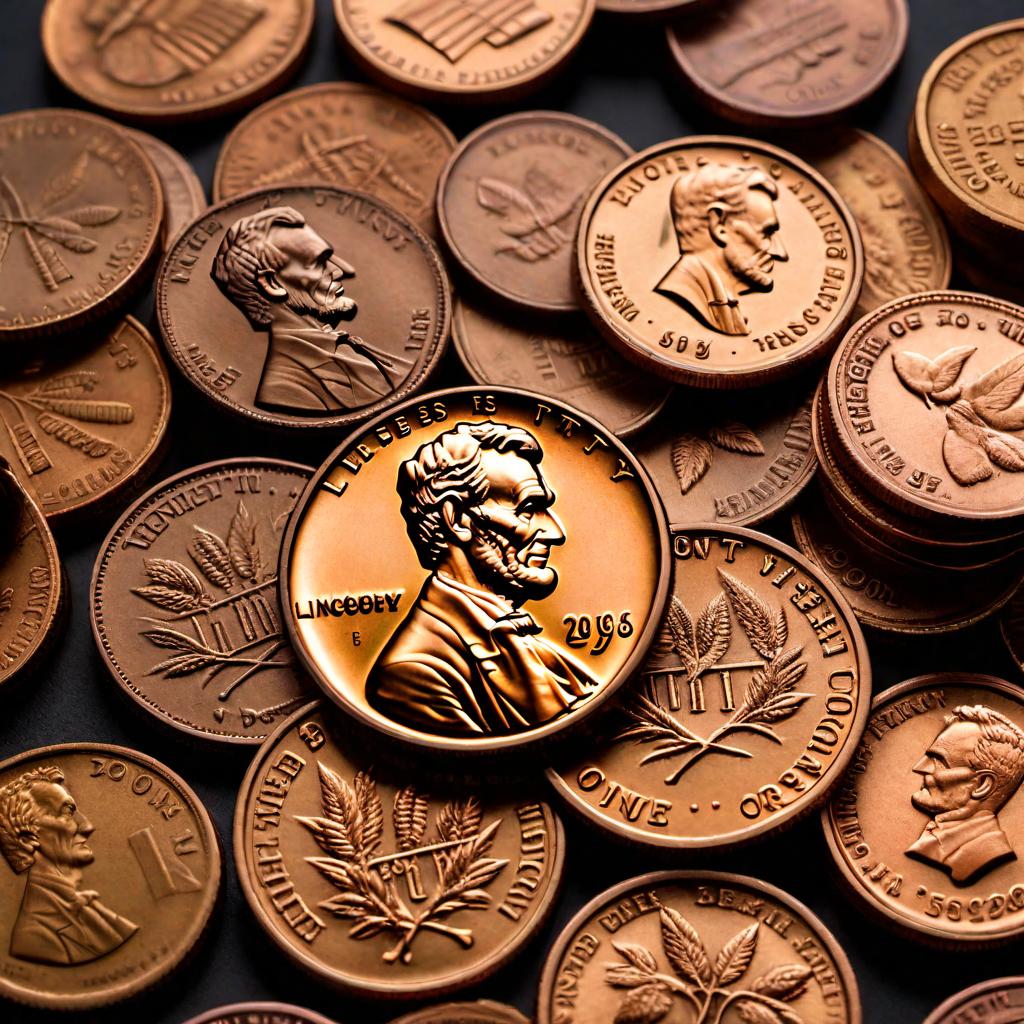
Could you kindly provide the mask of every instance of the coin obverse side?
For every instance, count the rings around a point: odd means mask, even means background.
[[[830,353],[854,313],[864,273],[863,253],[857,223],[833,187],[814,169],[786,151],[752,140],[720,136],[693,136],[652,146],[615,169],[593,190],[583,211],[576,246],[577,273],[584,309],[608,340],[638,364],[666,378],[705,388],[751,387],[789,374]]]
[[[279,549],[286,521],[313,471],[309,468],[275,459],[229,459],[192,468],[161,482],[129,508],[109,533],[98,554],[91,585],[91,626],[100,654],[122,692],[163,722],[195,737],[232,744],[259,744],[276,724],[310,699],[312,684],[296,661],[281,624],[277,574]]]
[[[702,871],[664,871],[639,876],[612,887],[588,903],[566,926],[547,955],[540,983],[537,1024],[589,1024],[615,1016],[618,1021],[702,1020],[711,1022],[784,1020],[806,1024],[828,1021],[838,1024],[861,1024],[862,1014],[857,982],[845,953],[820,921],[804,905],[773,885],[740,875]]]
[[[290,520],[281,555],[282,606],[294,648],[325,694],[362,722],[396,739],[434,750],[483,753],[522,748],[582,724],[640,666],[660,621],[668,588],[669,562],[664,515],[647,475],[623,445],[599,423],[553,399],[510,389],[471,387],[432,393],[403,405],[352,434],[322,465]],[[614,587],[609,587],[609,564],[615,564]]]
[[[564,863],[563,827],[547,804],[525,799],[517,803],[488,800],[486,792],[464,784],[456,791],[428,792],[427,784],[410,782],[405,768],[364,765],[353,755],[350,730],[333,709],[314,702],[283,723],[257,754],[240,789],[234,824],[235,859],[244,895],[258,921],[285,954],[324,981],[356,994],[392,998],[420,998],[452,991],[484,978],[508,962],[542,926],[554,902]]]
[[[1024,1019],[1024,977],[1008,977],[986,981],[972,986],[946,1000],[929,1015],[923,1024],[961,1024],[965,1022],[975,1021],[979,1024],[1014,1024]]]
[[[528,1018],[512,1007],[489,1000],[479,1000],[475,1002],[451,1003],[425,1008],[403,1016],[391,1022],[391,1024],[531,1024]]]
[[[208,812],[181,778],[162,764],[136,751],[105,744],[69,743],[28,752],[0,763],[0,936],[0,995],[41,1008],[79,1011],[100,1007],[134,995],[165,977],[185,960],[206,931],[218,898],[223,868],[218,839]]]
[[[272,1002],[248,1002],[223,1006],[209,1011],[189,1020],[186,1024],[335,1024],[337,1023],[316,1012],[288,1004]]]
[[[204,187],[190,163],[181,154],[158,138],[145,132],[128,129],[128,133],[144,150],[156,169],[161,182],[164,198],[164,219],[162,233],[162,245],[165,250],[169,244],[183,228],[194,221],[208,205]]]

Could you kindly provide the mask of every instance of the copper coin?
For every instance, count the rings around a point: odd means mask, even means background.
[[[138,284],[158,245],[163,214],[163,194],[156,172],[141,148],[111,121],[78,111],[47,109],[0,115],[0,341],[15,341],[40,334],[77,327],[125,301]]]
[[[518,749],[572,730],[608,700],[641,663],[660,623],[670,568],[664,514],[645,471],[617,438],[597,422],[554,399],[512,389],[472,387],[432,393],[400,406],[347,438],[317,472],[291,518],[282,549],[282,603],[293,646],[325,693],[361,722],[393,738],[434,750],[484,753]],[[609,579],[606,551],[630,553]]]
[[[177,151],[159,139],[142,131],[128,130],[129,135],[142,147],[158,172],[164,197],[163,248],[167,246],[182,229],[196,219],[208,205],[204,187],[189,162]]]
[[[42,47],[51,69],[67,87],[88,102],[135,121],[171,121],[220,114],[243,107],[276,90],[295,71],[308,46],[314,22],[315,0],[52,0],[47,0],[42,19]]]
[[[637,17],[648,16],[654,17],[665,16],[690,16],[715,0],[597,0],[597,11],[617,14],[632,15]]]
[[[555,326],[548,321],[529,322],[519,317],[497,317],[482,304],[460,297],[456,299],[452,327],[454,346],[470,377],[478,383],[523,388],[545,394],[556,395],[596,418],[620,437],[628,437],[649,423],[668,402],[672,386],[641,371],[606,344],[587,322],[579,318],[562,318]]]
[[[666,1020],[715,1022],[740,1021],[763,1024],[773,1021],[860,1024],[862,1016],[857,984],[846,955],[824,925],[808,908],[775,886],[748,877],[709,871],[665,871],[642,875],[615,886],[593,899],[565,927],[547,956],[540,984],[537,1024],[588,1024],[613,1017],[622,1024]]]
[[[1024,775],[1024,696],[1019,688],[994,677],[972,673],[939,673],[913,678],[882,693],[874,700],[867,729],[849,770],[821,815],[825,835],[838,872],[862,909],[914,939],[960,947],[1007,941],[1024,933],[1024,888],[1017,856],[1024,848],[1024,801],[1016,795]]]
[[[857,224],[834,188],[809,165],[780,149],[752,140],[715,136],[696,136],[664,142],[640,153],[609,174],[591,194],[582,215],[575,253],[584,308],[608,340],[640,365],[664,377],[702,387],[740,388],[779,378],[829,354],[853,315],[865,269]]]
[[[185,1024],[335,1024],[335,1022],[315,1012],[288,1004],[272,1002],[248,1002],[224,1006],[210,1010],[190,1020]]]
[[[446,273],[432,241],[405,216],[369,194],[322,186],[289,186],[253,192],[216,204],[181,234],[164,259],[157,283],[157,312],[166,348],[190,383],[215,404],[264,426],[305,430],[350,426],[401,401],[426,383],[445,351],[449,332],[450,296]]]
[[[0,763],[0,852],[5,863],[0,878],[0,934],[8,936],[0,947],[0,995],[46,1009],[87,1010],[125,999],[156,983],[182,964],[205,933],[220,894],[222,862],[218,839],[208,812],[181,777],[149,756],[126,748],[95,743],[68,743],[30,751]]]
[[[426,1008],[401,1017],[391,1022],[391,1024],[532,1024],[527,1018],[514,1008],[488,1000],[481,1000],[471,1003],[450,1003]]]
[[[324,981],[361,995],[417,999],[471,985],[507,963],[542,926],[553,904],[565,861],[562,826],[547,804],[523,796],[515,801],[497,797],[466,781],[454,789],[433,788],[412,766],[374,766],[353,751],[350,728],[330,710],[313,703],[284,722],[258,753],[242,785],[235,813],[234,842],[237,869],[245,897],[258,921],[281,951]]]
[[[769,125],[807,124],[837,117],[875,92],[894,70],[906,46],[910,14],[905,0],[865,0],[853,6],[833,0],[792,3],[787,0],[735,0],[713,6],[704,16],[672,24],[667,33],[672,56],[700,99],[718,114],[747,124]]]
[[[253,111],[234,128],[222,146],[214,175],[214,198],[219,201],[252,189],[313,181],[368,192],[386,201],[432,236],[436,235],[435,198],[438,175],[457,142],[447,126],[426,109],[378,89],[352,82],[331,82],[306,87],[281,95]]]
[[[948,999],[929,1015],[924,1024],[1007,1024],[1020,1024],[1024,1019],[1024,977],[1011,977],[991,980],[970,987]]]
[[[1024,587],[1021,587],[1005,606],[1000,617],[1000,628],[1002,636],[1011,657],[1019,669],[1024,673]]]
[[[578,231],[581,208],[593,186],[634,151],[618,137],[598,124],[570,114],[550,110],[512,114],[484,124],[462,141],[443,169],[437,189],[438,216],[446,246],[459,266],[487,289],[511,303],[541,312],[560,313],[579,308],[573,280],[573,241]]]
[[[113,528],[98,553],[91,585],[92,630],[105,664],[123,692],[151,714],[188,735],[228,743],[259,744],[277,723],[309,699],[312,686],[297,664],[281,625],[277,575],[278,554],[285,523],[313,471],[307,467],[272,459],[230,459],[195,467],[161,482],[129,508]]]

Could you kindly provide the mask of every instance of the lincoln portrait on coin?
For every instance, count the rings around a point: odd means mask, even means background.
[[[414,604],[377,659],[367,682],[367,700],[381,714],[416,729],[449,735],[472,736],[518,732],[555,718],[592,693],[598,684],[570,654],[541,635],[541,628],[521,605],[551,595],[558,583],[557,571],[548,563],[553,548],[565,542],[564,528],[552,508],[556,496],[539,470],[543,452],[536,438],[525,429],[490,421],[458,423],[423,446],[400,466],[397,488],[407,529],[422,566],[431,571]]]

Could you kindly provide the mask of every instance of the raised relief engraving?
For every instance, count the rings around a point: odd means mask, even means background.
[[[672,444],[672,462],[682,495],[688,493],[705,475],[713,463],[715,447],[728,452],[757,457],[765,455],[764,447],[753,430],[741,423],[727,422],[706,428],[703,434],[693,433],[683,433]]]
[[[15,594],[13,587],[7,586],[0,590],[0,623],[2,623],[6,615],[10,610],[13,605]]]
[[[202,891],[203,885],[174,852],[168,856],[161,848],[160,841],[150,826],[129,835],[128,842],[142,871],[154,900],[158,900],[179,894]],[[195,844],[186,842],[184,849],[188,852],[195,852]]]

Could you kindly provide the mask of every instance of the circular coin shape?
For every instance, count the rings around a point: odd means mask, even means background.
[[[594,185],[634,151],[622,140],[598,124],[567,113],[545,111],[512,114],[487,123],[465,138],[444,167],[437,189],[438,216],[445,243],[457,263],[481,285],[511,303],[547,313],[569,312],[579,308],[573,280],[573,242],[578,230],[581,206]]]
[[[315,11],[315,0],[175,0],[170,4],[159,2],[95,3],[90,0],[47,0],[42,19],[43,51],[52,70],[67,87],[88,102],[135,121],[171,121],[220,114],[243,107],[276,90],[295,71],[310,41]]]
[[[249,1002],[218,1007],[189,1020],[186,1024],[335,1024],[335,1022],[315,1012],[292,1005],[273,1002]]]
[[[19,341],[31,336],[77,327],[124,301],[136,287],[158,244],[163,216],[163,196],[158,175],[140,147],[111,121],[77,111],[45,108],[0,116],[0,271],[0,341]]]
[[[577,726],[606,701],[641,663],[657,628],[667,594],[669,565],[664,514],[645,471],[615,436],[593,419],[553,399],[511,389],[472,387],[432,393],[391,411],[350,436],[322,465],[290,520],[282,550],[282,604],[294,647],[325,693],[364,724],[420,747],[482,753],[523,747]],[[607,558],[624,552],[611,583]]]
[[[561,824],[545,802],[499,799],[465,781],[453,790],[430,790],[422,775],[406,767],[372,768],[354,754],[351,731],[336,713],[313,703],[284,722],[258,753],[242,785],[235,814],[234,841],[237,868],[245,897],[261,925],[285,954],[322,979],[348,991],[391,998],[422,998],[473,984],[508,962],[541,927],[551,909],[563,869],[564,839]]]
[[[675,15],[690,16],[714,0],[597,0],[597,10],[609,13],[653,17]]]
[[[1024,673],[1024,588],[1021,588],[1010,600],[1005,607],[1000,618],[1000,628],[1003,639],[1010,655],[1017,667]]]
[[[313,470],[275,459],[231,459],[195,467],[161,482],[129,508],[107,537],[98,554],[91,585],[92,630],[103,659],[121,690],[147,711],[181,731],[200,738],[228,743],[259,744],[279,721],[309,700],[311,684],[296,662],[280,621],[277,573],[279,549],[285,524]]]
[[[208,205],[204,187],[189,162],[179,153],[161,140],[145,132],[128,129],[128,133],[144,150],[156,169],[162,186],[164,201],[164,216],[162,238],[164,250],[183,228],[195,220]]]
[[[527,1018],[512,1007],[489,1000],[481,1000],[474,1002],[450,1003],[426,1008],[401,1017],[391,1022],[391,1024],[532,1024]]]
[[[246,194],[214,205],[179,236],[165,257],[157,283],[157,313],[166,348],[188,380],[214,403],[263,426],[301,430],[348,427],[404,399],[425,384],[444,352],[449,334],[450,296],[446,273],[433,243],[404,216],[369,194],[323,186],[289,186]]]
[[[641,365],[665,377],[701,387],[740,388],[794,373],[800,366],[829,354],[853,315],[865,269],[857,224],[836,191],[816,170],[785,151],[753,140],[695,135],[650,147],[611,172],[592,192],[582,215],[575,253],[584,308],[612,344]]]
[[[0,965],[0,995],[46,1009],[83,1010],[103,1006],[136,994],[165,977],[186,959],[206,930],[219,896],[222,864],[218,838],[208,812],[179,775],[144,754],[118,746],[90,743],[69,743],[30,751],[0,763],[0,835],[4,836],[0,891]]]
[[[923,1024],[964,1024],[973,1020],[980,1024],[1015,1024],[1024,1019],[1024,977],[1009,977],[987,981],[970,987],[946,1000],[929,1015]]]
[[[565,927],[547,956],[540,984],[537,1024],[586,1024],[615,1017],[621,1022],[656,1020],[754,1021],[791,1020],[860,1024],[862,1017],[858,987],[847,957],[828,930],[807,907],[773,885],[740,875],[702,871],[665,871],[643,875],[614,886],[591,901]]]

